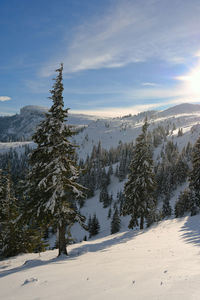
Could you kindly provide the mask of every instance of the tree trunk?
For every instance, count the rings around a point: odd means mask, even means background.
[[[144,218],[145,217],[141,216],[140,221],[140,229],[143,229],[144,227]]]
[[[66,232],[66,226],[65,222],[62,221],[58,228],[58,244],[59,252],[58,256],[63,255],[61,254],[67,255],[66,242],[65,234]]]

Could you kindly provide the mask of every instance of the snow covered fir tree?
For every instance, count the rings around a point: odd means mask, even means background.
[[[111,234],[113,234],[119,232],[120,228],[120,218],[119,213],[117,207],[116,208],[113,215],[111,223]]]
[[[129,229],[139,225],[137,220],[140,219],[140,229],[144,229],[144,221],[155,207],[156,203],[155,198],[155,182],[153,170],[153,166],[152,151],[150,145],[148,141],[148,136],[147,134],[148,124],[146,119],[142,129],[142,133],[137,137],[136,142],[133,153],[133,158],[130,165],[130,172],[128,176],[128,180],[125,184],[124,191],[125,195],[125,199],[122,212],[123,215],[131,215],[131,219],[129,225]]]
[[[17,200],[14,194],[13,186],[11,180],[9,170],[3,173],[1,169],[0,178],[0,185],[1,183],[0,191],[0,230],[0,257],[8,257],[20,252],[18,252],[19,241],[18,240],[19,236],[16,221],[18,215]]]
[[[192,194],[191,197],[192,203],[191,203],[193,214],[196,214],[193,212],[199,210],[200,206],[200,138],[198,138],[193,148],[192,159],[192,172],[191,170],[189,179],[190,183],[189,186]]]
[[[10,163],[5,170],[0,170],[0,258],[4,258],[16,255],[21,253],[32,252],[36,251],[36,249],[45,249],[45,243],[41,240],[42,236],[37,232],[33,226],[28,226],[23,216],[26,209],[26,206],[23,207],[23,202],[20,198],[16,196],[15,190],[15,186],[11,177]]]
[[[75,146],[69,140],[73,134],[71,127],[65,124],[68,116],[68,109],[64,109],[62,76],[63,68],[63,63],[56,71],[58,74],[52,89],[50,98],[53,103],[45,119],[38,127],[33,137],[33,140],[37,146],[33,151],[30,158],[31,169],[30,169],[28,185],[28,212],[30,217],[30,221],[35,217],[41,226],[45,228],[56,224],[58,235],[57,242],[59,251],[58,255],[67,255],[66,242],[66,232],[69,232],[72,225],[77,222],[84,226],[85,219],[78,210],[77,205],[77,200],[84,197],[84,187],[76,182],[79,175],[78,168],[75,159]]]

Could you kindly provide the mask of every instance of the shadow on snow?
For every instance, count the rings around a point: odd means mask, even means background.
[[[195,245],[196,246],[200,246],[200,216],[198,215],[192,217],[188,217],[186,221],[183,226],[182,226],[180,230],[181,234],[181,236],[185,241],[186,243],[190,243]]]
[[[0,278],[16,273],[29,269],[50,264],[56,264],[60,263],[64,261],[76,259],[78,257],[86,253],[91,252],[104,251],[108,248],[116,244],[125,243],[138,235],[144,233],[148,229],[141,231],[131,230],[123,233],[119,236],[120,235],[114,235],[110,238],[107,240],[105,240],[98,242],[98,239],[94,240],[91,240],[91,243],[86,243],[77,245],[77,247],[68,252],[70,255],[66,257],[67,256],[56,257],[52,259],[45,261],[39,259],[27,260],[23,265],[7,270],[0,272]]]

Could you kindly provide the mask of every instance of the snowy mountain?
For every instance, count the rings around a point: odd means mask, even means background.
[[[92,147],[100,141],[103,148],[108,149],[117,147],[121,143],[129,143],[135,140],[141,130],[146,114],[150,124],[149,131],[152,131],[160,126],[171,129],[168,139],[173,139],[175,143],[177,141],[180,148],[184,147],[189,141],[193,144],[196,140],[200,132],[199,128],[200,116],[200,105],[188,104],[181,104],[161,112],[154,112],[156,111],[141,113],[135,116],[131,116],[131,115],[119,118],[110,118],[106,120],[102,120],[100,119],[92,122],[81,132],[75,138],[75,142],[80,146],[79,153],[80,157],[84,158],[92,152]],[[177,131],[181,128],[185,136],[180,138]]]
[[[39,254],[26,254],[11,258],[0,262],[0,299],[11,300],[32,300],[36,299],[47,300],[76,300],[85,299],[92,300],[131,299],[144,300],[175,300],[179,299],[186,300],[200,300],[200,290],[199,286],[200,274],[199,267],[200,219],[198,215],[174,220],[167,220],[154,225],[150,229],[141,231],[128,231],[123,229],[117,234],[80,243],[69,246],[69,258],[57,258],[57,250],[49,251]]]
[[[100,119],[94,116],[80,115],[69,114],[69,123],[78,126],[82,126],[82,130],[74,137],[74,141],[79,147],[77,150],[79,157],[84,159],[92,152],[93,146],[98,144],[101,140],[101,146],[105,149],[115,148],[121,143],[127,143],[134,142],[141,130],[145,116],[147,116],[150,124],[149,129],[151,132],[159,127],[169,128],[169,133],[166,140],[171,140],[178,145],[179,150],[181,150],[189,143],[194,144],[200,133],[200,105],[191,104],[185,103],[172,107],[161,112],[151,111],[140,113],[137,115],[128,115],[123,117]],[[10,147],[17,149],[21,152],[23,146],[28,144],[33,145],[32,142],[20,142],[18,141],[30,139],[38,123],[42,120],[47,109],[35,106],[27,106],[22,108],[19,115],[8,117],[0,117],[0,141],[5,141],[0,143],[0,152],[6,152]],[[159,153],[161,147],[157,148],[154,153],[155,159]],[[182,136],[177,135],[180,129],[184,132]],[[7,142],[13,138],[19,142]]]
[[[48,112],[48,108],[32,105],[23,107],[20,111],[20,113],[12,116],[0,116],[0,141],[19,141],[30,140],[38,124],[44,119],[44,115]],[[84,115],[80,114],[69,114],[68,122],[72,125],[79,126],[86,126],[94,120],[99,118],[95,116]]]
[[[120,141],[124,143],[133,141],[139,133],[145,117],[146,115],[151,125],[150,130],[160,125],[165,126],[172,126],[173,123],[178,128],[182,127],[184,133],[189,131],[191,127],[198,124],[200,120],[200,105],[190,104],[185,103],[172,107],[161,112],[151,111],[144,112],[134,116],[130,115],[114,118],[101,118],[94,116],[79,114],[69,114],[68,123],[77,127],[81,127],[83,129],[75,139],[75,140],[80,147],[79,153],[81,157],[86,157],[90,152],[93,146],[94,145],[101,141],[104,148],[108,149],[112,147],[116,147]],[[43,118],[48,109],[37,106],[25,106],[20,111],[20,113],[13,116],[8,116],[0,117],[0,142],[19,141],[27,141],[31,139],[36,127]]]
[[[173,107],[170,107],[170,108],[158,113],[158,116],[163,117],[167,117],[175,115],[184,114],[188,114],[195,113],[199,112],[200,114],[200,106],[199,104],[183,103],[184,104],[177,105]]]

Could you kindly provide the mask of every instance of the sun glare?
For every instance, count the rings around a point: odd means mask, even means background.
[[[197,65],[199,66],[194,69],[188,74],[187,75],[178,77],[177,79],[182,81],[184,82],[184,86],[187,90],[188,93],[195,96],[200,96],[200,65]]]
[[[196,70],[194,70],[188,77],[188,83],[191,90],[192,91],[196,94],[199,94],[200,96],[200,69]]]

